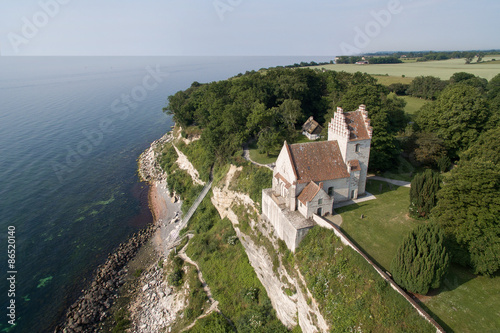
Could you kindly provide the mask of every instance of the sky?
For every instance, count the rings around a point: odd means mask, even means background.
[[[500,1],[492,0],[307,0],[115,0],[1,0],[0,5],[0,55],[9,56],[41,55],[96,56],[263,56],[282,55],[319,56],[334,56],[383,51],[500,49],[500,21],[497,16],[500,12]]]

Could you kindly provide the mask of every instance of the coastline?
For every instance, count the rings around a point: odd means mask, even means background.
[[[136,291],[132,296],[131,305],[140,303],[146,308],[150,308],[155,305],[148,296],[151,290],[156,288],[159,294],[167,287],[155,280],[161,280],[161,273],[157,263],[168,255],[169,249],[175,240],[171,240],[168,236],[173,228],[168,226],[180,212],[182,202],[178,200],[172,202],[166,180],[167,176],[160,166],[157,160],[157,155],[161,146],[165,143],[173,139],[169,132],[159,139],[154,141],[147,150],[142,153],[138,160],[138,172],[140,180],[149,184],[148,199],[148,205],[153,217],[153,222],[149,224],[143,229],[133,235],[125,242],[119,245],[116,250],[109,254],[107,260],[96,269],[92,280],[87,288],[82,291],[82,295],[69,307],[61,324],[56,327],[54,332],[100,332],[105,321],[109,321],[110,310],[122,292],[121,287],[133,281]],[[139,279],[133,277],[133,272],[129,271],[130,264],[134,261],[141,260],[141,251],[150,240],[152,246],[147,246],[148,256],[155,258],[145,268],[146,274]],[[150,327],[156,324],[165,325],[164,319],[158,323],[149,321],[146,313],[136,306],[132,306],[130,315],[134,331],[138,331],[137,323],[147,320]],[[175,295],[171,293],[162,293],[171,305],[177,301]],[[171,321],[176,320],[175,316],[169,315]],[[162,310],[168,314],[168,309]]]

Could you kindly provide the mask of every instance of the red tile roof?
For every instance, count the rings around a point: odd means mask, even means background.
[[[369,133],[368,133],[363,116],[361,111],[354,111],[350,112],[344,113],[347,125],[350,132],[350,140],[363,140],[370,139]]]
[[[348,162],[349,166],[351,167],[351,171],[360,171],[361,169],[359,162],[359,160],[351,160],[349,161]]]
[[[287,145],[288,150],[295,174],[299,183],[314,181],[318,182],[328,180],[350,177],[346,165],[343,160],[337,141],[324,141],[322,142],[316,142]]]
[[[311,181],[302,191],[298,197],[298,200],[304,204],[314,199],[314,198],[321,189],[321,187],[317,185],[313,182]]]
[[[274,176],[278,179],[282,180],[285,185],[285,188],[288,189],[291,185],[279,172]]]

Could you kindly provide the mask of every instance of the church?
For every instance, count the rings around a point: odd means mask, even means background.
[[[314,224],[313,219],[315,215],[322,216],[332,213],[336,203],[357,198],[365,193],[366,182],[372,134],[372,129],[365,105],[360,105],[357,111],[346,112],[339,107],[328,125],[328,141],[293,144],[289,144],[285,141],[277,160],[273,173],[272,188],[263,190],[262,208],[263,218],[269,220],[274,227],[278,236],[285,241],[293,252],[307,232]]]

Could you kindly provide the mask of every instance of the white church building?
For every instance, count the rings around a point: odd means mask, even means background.
[[[273,173],[272,188],[263,190],[262,208],[263,218],[269,220],[274,227],[277,234],[293,252],[307,232],[314,224],[313,215],[323,216],[332,213],[336,203],[357,198],[365,193],[366,181],[372,133],[372,129],[365,105],[360,105],[358,110],[350,112],[344,112],[342,108],[338,108],[328,126],[328,141],[293,144],[289,145],[285,142],[278,157]]]

